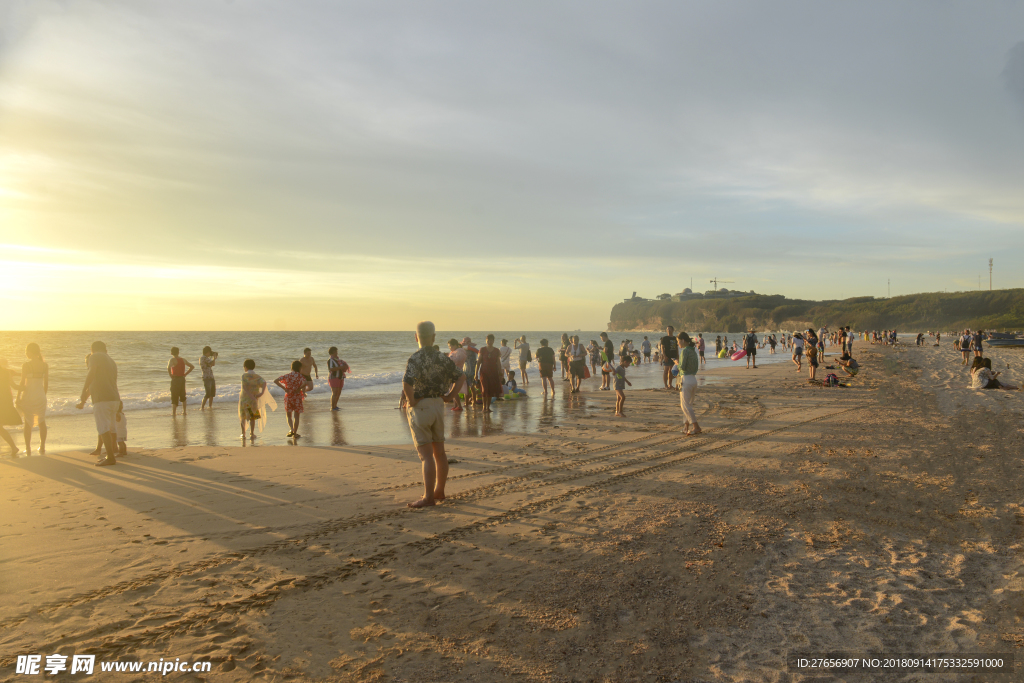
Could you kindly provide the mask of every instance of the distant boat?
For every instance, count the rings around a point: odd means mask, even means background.
[[[991,338],[985,341],[989,346],[1002,347],[1024,347],[1024,339],[1014,338]]]

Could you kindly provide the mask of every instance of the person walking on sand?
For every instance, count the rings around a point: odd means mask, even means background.
[[[241,427],[241,438],[245,439],[246,423],[249,423],[250,440],[255,440],[255,429],[256,421],[260,421],[260,433],[264,429],[268,416],[268,411],[276,410],[277,405],[267,388],[267,383],[262,377],[255,373],[256,362],[251,359],[246,359],[243,364],[244,372],[241,378],[241,386],[239,397],[238,411]]]
[[[187,411],[186,377],[195,367],[185,359],[180,357],[178,347],[171,347],[171,357],[168,362],[167,369],[170,380],[170,390],[172,406],[172,416],[176,416],[179,400],[181,403],[183,416]]]
[[[39,455],[45,455],[47,428],[46,418],[48,385],[48,365],[44,361],[38,344],[33,342],[27,345],[26,354],[30,361],[23,364],[21,381],[16,402],[20,407],[24,416],[24,438],[26,449],[26,454],[31,455],[31,442],[33,422],[38,424],[40,440]]]
[[[702,431],[698,423],[694,403],[695,392],[698,384],[696,376],[699,369],[699,362],[694,343],[687,333],[681,332],[678,338],[679,345],[682,350],[681,357],[678,362],[679,370],[680,405],[685,419],[683,432],[687,435],[699,435]]]
[[[579,393],[581,383],[585,374],[587,353],[586,349],[580,342],[579,336],[575,335],[571,338],[571,342],[566,351],[566,357],[569,363],[570,373],[570,385],[571,393]]]
[[[448,472],[448,462],[444,446],[444,403],[450,402],[458,393],[465,381],[465,376],[450,358],[441,354],[434,348],[435,326],[431,321],[422,321],[417,326],[415,335],[419,350],[409,358],[403,378],[403,390],[408,402],[407,419],[418,456],[421,460],[424,494],[419,500],[408,503],[409,507],[416,508],[432,506],[445,498],[445,488]]]
[[[520,375],[525,386],[529,384],[527,372],[527,366],[532,360],[532,356],[530,346],[526,340],[526,336],[522,335],[519,339],[514,341],[514,347],[519,350],[519,359]]]
[[[626,385],[632,386],[630,381],[626,377],[626,369],[631,363],[631,357],[627,355],[621,355],[619,365],[614,367],[616,403],[615,406],[615,417],[624,417],[624,413],[625,389]]]
[[[542,383],[543,397],[546,398],[548,385],[550,385],[552,397],[555,395],[555,386],[553,382],[553,372],[555,365],[555,350],[549,347],[549,343],[546,338],[539,341],[540,347],[536,354],[536,358]]]
[[[751,369],[751,362],[753,362],[753,368],[756,369],[757,338],[755,329],[751,328],[748,334],[745,338],[744,345],[744,349],[746,353],[747,363],[747,369]]]
[[[333,346],[329,348],[328,372],[329,372],[328,384],[332,391],[331,406],[331,411],[338,411],[339,409],[337,404],[344,386],[345,377],[345,373],[351,372],[349,365],[343,360],[338,357],[338,348]]]
[[[792,335],[792,361],[797,367],[797,373],[802,372],[802,361],[804,342],[801,333],[796,333]]]
[[[477,380],[481,388],[483,405],[483,411],[487,413],[491,412],[491,399],[502,397],[502,387],[504,378],[500,362],[500,351],[494,347],[495,335],[489,333],[486,337],[486,346],[479,350],[477,366]]]
[[[303,351],[303,356],[300,360],[301,368],[300,373],[310,384],[310,391],[312,388],[312,380],[314,376],[318,379],[318,368],[314,358],[312,356],[311,348],[305,348]]]
[[[0,438],[10,446],[8,457],[15,458],[20,451],[5,426],[21,426],[23,421],[21,416],[16,409],[12,397],[11,389],[18,389],[19,385],[15,384],[11,376],[11,372],[8,368],[6,358],[0,358]]]
[[[676,337],[674,335],[674,327],[670,325],[666,329],[666,335],[662,337],[659,343],[659,348],[662,360],[663,372],[663,383],[665,389],[671,389],[670,381],[671,375],[671,369],[678,358],[678,345]]]
[[[216,394],[216,383],[213,370],[219,353],[212,351],[211,346],[205,346],[200,361],[201,372],[204,385],[205,393],[201,406],[201,411],[205,410],[205,407],[208,401],[211,408]]]
[[[305,392],[312,390],[312,381],[307,376],[302,374],[302,363],[299,359],[291,364],[291,372],[281,376],[275,380],[275,384],[285,392],[285,407],[289,430],[286,436],[293,438],[300,438],[298,431],[302,412],[304,411],[304,404]]]
[[[117,385],[118,372],[116,364],[108,354],[104,341],[97,341],[92,344],[88,364],[89,369],[77,407],[83,410],[86,400],[91,397],[96,428],[106,450],[106,457],[101,457],[95,464],[99,466],[116,466],[116,417],[121,401]]]

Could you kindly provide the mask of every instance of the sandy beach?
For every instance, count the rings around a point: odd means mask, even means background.
[[[200,446],[135,451],[113,468],[96,468],[81,450],[1,463],[5,492],[0,545],[0,680],[25,680],[14,669],[17,654],[95,654],[98,661],[212,661],[210,674],[170,673],[166,680],[465,681],[745,681],[868,680],[861,675],[822,677],[786,671],[788,653],[1017,653],[1015,674],[894,674],[872,680],[1020,680],[1024,669],[1024,521],[1021,417],[1024,393],[973,390],[948,346],[888,349],[857,342],[862,371],[845,389],[814,387],[789,364],[715,369],[696,395],[704,435],[684,437],[677,392],[649,389],[627,392],[626,418],[613,419],[614,393],[594,392],[529,403],[536,416],[530,431],[467,429],[447,442],[452,463],[448,500],[435,509],[412,511],[404,505],[418,496],[419,464],[408,440],[390,445],[239,448]],[[1020,384],[1024,353],[991,350],[1000,378]],[[467,424],[484,424],[482,415],[468,415]],[[132,674],[96,674],[129,681]]]

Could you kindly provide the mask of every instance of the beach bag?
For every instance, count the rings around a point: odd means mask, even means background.
[[[533,358],[532,353],[530,349],[527,349],[526,359],[527,363],[532,362]]]
[[[584,365],[583,379],[589,379],[591,376],[589,369]]]
[[[824,379],[823,386],[831,387],[835,387],[839,385],[839,380],[836,374],[830,372]]]

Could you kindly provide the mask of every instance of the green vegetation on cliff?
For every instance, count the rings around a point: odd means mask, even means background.
[[[1024,289],[951,293],[923,293],[883,299],[864,297],[832,301],[820,301],[789,299],[783,296],[754,294],[729,298],[711,298],[680,301],[630,301],[617,304],[612,309],[609,330],[656,330],[671,324],[678,329],[737,332],[754,327],[761,330],[789,329],[809,324],[830,326],[851,325],[857,330],[890,329],[912,331],[964,329],[1017,330],[1024,328]]]

